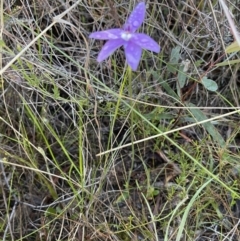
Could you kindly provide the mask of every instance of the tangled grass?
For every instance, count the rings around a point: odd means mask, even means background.
[[[238,65],[215,66],[226,58],[225,50],[234,40],[227,19],[218,1],[156,1],[147,1],[147,14],[142,30],[147,33],[162,46],[160,55],[144,52],[137,72],[128,71],[122,49],[100,64],[95,60],[103,42],[90,40],[88,36],[91,32],[116,27],[121,27],[137,1],[98,0],[48,1],[17,0],[13,1],[1,1],[1,35],[0,54],[1,64],[0,141],[0,200],[0,237],[4,240],[124,240],[195,241],[240,240],[239,226],[240,208],[240,176],[239,153],[240,147],[239,102],[240,85]],[[233,1],[227,5],[232,12],[235,23],[239,21],[238,1]],[[203,79],[218,85],[217,91],[210,91],[203,83]],[[229,57],[239,59],[238,52]]]

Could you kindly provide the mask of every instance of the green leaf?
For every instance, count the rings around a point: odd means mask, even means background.
[[[126,201],[129,197],[130,196],[128,191],[123,190],[120,195],[114,202],[114,204],[118,204]]]
[[[194,65],[196,66],[194,67],[200,67],[203,62],[203,60],[197,60]]]
[[[231,53],[240,51],[240,46],[236,40],[235,42],[234,42],[225,49],[226,54],[227,53]],[[238,59],[234,60],[226,61],[216,64],[216,66],[222,66],[231,65],[237,63],[239,63],[240,61],[240,59]]]
[[[225,52],[228,53],[236,52],[240,51],[240,46],[236,40],[235,42],[234,42],[226,48]]]
[[[218,88],[218,86],[216,82],[212,80],[207,78],[208,77],[203,77],[202,79],[202,83],[206,89],[212,91],[216,91]]]
[[[6,46],[5,42],[1,39],[0,40],[0,46],[1,48]]]
[[[54,86],[52,90],[53,90],[54,95],[54,99],[55,97],[56,99],[60,97],[60,93],[58,88],[56,84],[52,85]]]
[[[180,50],[181,50],[180,46],[176,46],[176,47],[172,49],[170,58],[170,62],[173,63],[178,63],[178,62],[180,58]]]
[[[225,145],[225,142],[223,138],[219,133],[211,122],[206,122],[208,123],[203,123],[202,125],[212,137],[214,141],[215,141],[222,147],[226,146]],[[203,112],[199,109],[194,109],[190,108],[189,110],[198,122],[205,120],[207,120],[207,118]],[[190,103],[186,105],[190,107],[197,107],[194,104]]]
[[[168,94],[175,99],[179,100],[179,97],[178,96],[170,86],[167,82],[168,81],[163,80],[160,74],[155,71],[152,71],[152,74],[155,79],[158,80],[161,85],[167,93]]]
[[[178,80],[180,89],[181,88],[183,88],[186,82],[187,77],[187,73],[185,72],[184,71],[185,66],[181,65],[183,66],[180,66],[178,74]]]
[[[181,48],[178,46],[176,46],[176,47],[172,49],[170,58],[170,62],[168,63],[167,64],[168,71],[172,73],[176,73],[177,71],[176,65],[177,65],[181,56],[180,53]]]
[[[48,207],[45,213],[46,216],[50,216],[54,215],[55,216],[57,214],[56,209],[52,207]]]
[[[187,72],[189,67],[190,61],[182,61],[182,62],[179,68],[178,73],[178,79],[177,90],[178,96],[181,96],[181,90],[184,86],[186,84],[187,76],[188,76]]]
[[[221,66],[232,65],[238,63],[240,63],[240,59],[235,59],[237,60],[231,60],[222,62],[215,65],[216,66]]]

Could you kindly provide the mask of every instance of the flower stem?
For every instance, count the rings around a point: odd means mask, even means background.
[[[135,142],[134,141],[134,112],[131,110],[134,108],[135,102],[133,99],[132,82],[132,71],[131,67],[128,66],[127,72],[128,74],[128,92],[130,99],[130,107],[131,105],[130,114],[130,127],[131,139],[131,143]],[[131,171],[133,167],[133,163],[135,154],[134,145],[132,145],[132,156],[131,169]]]

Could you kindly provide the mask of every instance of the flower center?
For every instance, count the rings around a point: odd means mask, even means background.
[[[132,34],[128,32],[125,32],[121,34],[121,38],[125,40],[126,41],[128,41],[132,36]]]

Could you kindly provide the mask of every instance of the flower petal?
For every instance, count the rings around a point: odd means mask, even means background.
[[[148,35],[139,33],[136,33],[135,35],[134,33],[131,39],[132,43],[133,42],[142,48],[148,50],[158,53],[160,52],[160,47],[158,43],[150,37]]]
[[[100,62],[104,60],[111,55],[114,51],[125,43],[126,42],[122,39],[115,39],[107,41],[100,52],[98,56],[97,61]]]
[[[137,68],[141,57],[142,51],[141,47],[140,47],[134,43],[130,42],[128,42],[124,47],[125,51],[125,55],[126,55],[127,62],[132,69],[133,70],[135,71]]]
[[[135,32],[140,26],[143,22],[145,17],[145,13],[146,9],[145,4],[144,2],[140,2],[135,8],[130,15],[126,22],[124,26],[124,30],[132,32]]]
[[[104,40],[117,39],[121,37],[121,35],[124,31],[121,29],[110,29],[103,31],[99,31],[91,33],[89,37],[90,38],[98,39],[100,40]]]

